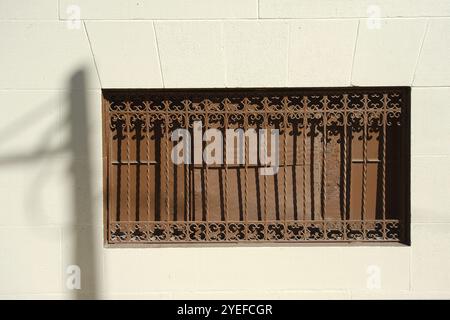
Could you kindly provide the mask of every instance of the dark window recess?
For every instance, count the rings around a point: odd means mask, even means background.
[[[370,88],[208,89],[154,90],[103,89],[105,238],[108,244],[201,243],[270,242],[398,242],[409,244],[409,231],[410,107],[410,87],[374,87]],[[216,128],[222,132],[226,129],[270,128],[279,130],[279,172],[275,175],[260,175],[258,170],[264,165],[246,163],[239,165],[174,164],[171,159],[171,150],[176,143],[170,139],[175,129],[186,128],[192,133],[193,121],[202,121],[203,129]],[[244,151],[248,151],[248,140]]]

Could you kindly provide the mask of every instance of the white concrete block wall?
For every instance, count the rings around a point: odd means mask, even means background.
[[[450,298],[450,146],[449,106],[450,92],[450,0],[427,1],[423,0],[376,1],[338,0],[172,0],[168,1],[84,0],[42,0],[36,1],[0,0],[0,233],[0,298],[230,298]],[[139,249],[103,248],[102,217],[101,88],[224,87],[347,86],[401,85],[412,86],[412,172],[412,246],[311,246],[143,248]],[[81,146],[70,139],[73,108],[82,103],[88,107],[86,126],[89,156],[74,154]],[[66,288],[66,267],[73,264],[80,265],[82,272],[82,289],[74,292]],[[88,162],[91,190],[74,193],[74,170],[82,171]],[[373,266],[379,267],[381,288],[368,287]]]

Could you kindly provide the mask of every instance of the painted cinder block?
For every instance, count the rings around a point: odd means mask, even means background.
[[[118,21],[120,22],[90,21],[86,23],[87,32],[92,45],[93,55],[97,65],[102,88],[143,88],[162,87],[163,85],[159,63],[158,52],[153,23],[150,21],[130,22]]]
[[[450,88],[413,88],[411,100],[411,124],[412,140],[411,151],[413,156],[436,155],[443,155],[450,156],[450,127],[445,120],[450,118],[450,110],[447,106],[450,99]]]
[[[87,36],[82,23],[78,25],[69,25],[65,22],[37,21],[30,22],[24,21],[0,21],[0,37],[2,41],[2,50],[0,50],[0,70],[2,70],[0,78],[0,89],[65,89],[69,87],[71,77],[82,70],[85,74],[87,88],[99,88],[99,83]]]
[[[287,72],[287,59],[288,37],[289,23],[280,21],[267,21],[261,22],[245,21],[233,22],[224,22],[224,46],[225,50],[227,78],[226,83],[226,87],[281,87],[286,86]]]
[[[82,19],[104,19],[102,20],[117,19],[129,20],[138,19],[230,19],[257,18],[258,15],[257,0],[166,0],[162,1],[142,0],[137,1],[119,0],[99,0],[95,1],[83,0],[60,0],[60,8],[59,14],[62,19],[70,19],[72,12],[68,8],[74,5],[79,6]]]
[[[223,25],[221,21],[192,21],[186,22],[174,21],[166,22],[160,21],[155,23],[160,58],[165,87],[179,87],[183,88],[190,87],[221,87],[225,86],[225,59],[223,47],[223,39],[222,35]]]
[[[448,196],[450,193],[450,170],[448,165],[450,162],[450,156],[420,156],[412,158],[411,165],[411,214],[413,222],[450,222],[450,200]],[[423,241],[421,237],[419,241]]]
[[[58,0],[41,0],[37,1],[19,0],[2,0],[0,3],[0,20],[24,20],[28,19],[37,20],[58,20]]]
[[[199,255],[202,248],[184,248],[180,248],[122,249],[106,249],[104,252],[104,290],[109,293],[113,294],[120,293],[142,293],[182,291],[187,289],[192,290],[198,290],[201,283],[203,283],[202,276],[198,271],[202,262]]]
[[[412,230],[412,281],[411,285],[413,291],[418,292],[432,291],[439,292],[449,292],[450,284],[450,252],[448,249],[450,245],[450,228],[448,223],[442,224],[427,223],[425,224],[414,224]]]
[[[322,86],[346,86],[350,85],[353,56],[358,25],[358,20],[299,20],[291,23],[290,28],[290,39],[288,57],[289,61],[288,72],[288,86],[303,86],[307,87]]]
[[[446,0],[435,0],[431,6],[429,0],[417,0],[401,1],[379,0],[375,1],[371,0],[320,0],[316,1],[300,0],[259,0],[259,18],[342,18],[375,17],[417,17],[440,16],[446,16],[450,15],[450,3]]]
[[[411,85],[419,53],[426,27],[426,19],[381,19],[378,23],[374,24],[365,18],[360,21],[353,66],[352,75],[352,84],[363,86]]]
[[[430,19],[426,35],[418,62],[414,80],[414,86],[450,86],[450,18],[443,18],[441,19]]]
[[[61,233],[59,227],[0,227],[0,290],[0,294],[24,294],[37,293],[41,294],[52,293],[57,293],[61,291],[61,277],[60,266],[61,260],[60,247]]]

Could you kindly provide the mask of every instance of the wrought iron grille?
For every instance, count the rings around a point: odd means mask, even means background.
[[[108,244],[130,243],[275,242],[302,242],[321,241],[344,242],[409,242],[409,109],[410,89],[405,87],[378,87],[372,88],[275,89],[147,90],[103,89],[104,145],[104,185],[105,237]],[[223,152],[224,164],[173,164],[171,153],[175,144],[170,135],[177,129],[183,128],[192,133],[194,121],[201,121],[204,131],[212,127],[224,133],[226,129],[252,129],[271,128],[279,131],[279,171],[273,175],[259,175],[259,171],[264,165],[258,155],[257,164],[248,164],[249,139],[244,139],[244,163],[227,164],[227,151]],[[224,139],[224,150],[228,141]]]

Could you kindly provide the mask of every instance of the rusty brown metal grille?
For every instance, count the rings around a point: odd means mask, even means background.
[[[107,244],[131,243],[266,242],[308,242],[315,241],[348,242],[398,242],[409,243],[409,138],[409,111],[410,89],[405,87],[376,87],[372,88],[327,88],[174,90],[145,90],[103,89],[105,235]],[[216,128],[225,134],[225,129],[251,129],[274,128],[279,130],[279,172],[274,175],[259,175],[258,170],[264,166],[258,157],[258,164],[248,164],[249,141],[245,140],[245,162],[240,164],[209,165],[205,164],[173,164],[170,155],[175,142],[170,139],[174,130],[184,128],[192,132],[194,121],[202,121],[203,129]],[[226,139],[222,156],[227,160]]]

